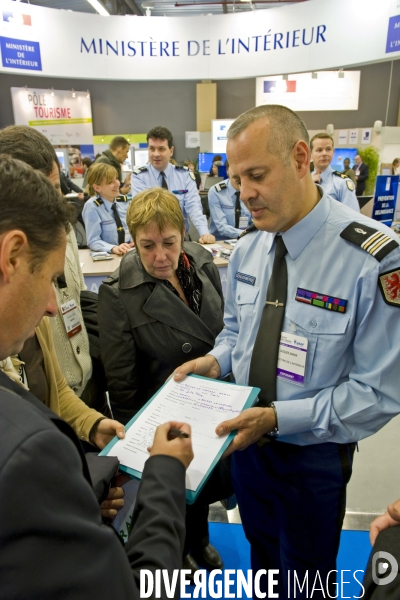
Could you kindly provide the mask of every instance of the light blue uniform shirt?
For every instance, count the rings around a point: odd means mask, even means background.
[[[116,222],[111,208],[113,203],[101,197],[103,203],[99,207],[95,203],[96,197],[91,197],[85,204],[82,212],[82,216],[85,226],[88,247],[94,251],[101,251],[111,253],[112,248],[119,245],[118,240],[118,235]],[[115,202],[120,217],[125,230],[125,242],[128,243],[132,241],[126,222],[126,212],[130,202]]]
[[[185,167],[176,167],[169,163],[164,172],[169,191],[177,197],[184,215],[186,226],[186,231],[189,231],[189,216],[200,236],[204,235],[209,233],[206,216],[203,213],[201,201],[196,185],[195,180],[191,178],[190,171]],[[131,182],[131,192],[133,197],[138,193],[149,188],[162,186],[162,174],[149,163],[143,170],[136,174],[132,173]]]
[[[208,200],[211,216],[210,233],[215,236],[217,240],[237,238],[243,229],[235,228],[236,191],[228,178],[222,182],[211,187],[208,193]],[[247,217],[247,223],[245,228],[251,224],[251,215],[245,206],[242,200],[240,200],[241,210],[241,216]],[[225,183],[227,187],[218,191],[220,184]]]
[[[279,440],[301,445],[329,442],[345,443],[357,441],[374,433],[400,412],[400,305],[393,306],[385,302],[378,285],[379,275],[400,268],[400,245],[391,251],[381,262],[360,247],[340,237],[340,233],[354,221],[383,232],[397,241],[396,235],[388,227],[359,214],[325,195],[306,217],[282,234],[287,250],[288,291],[282,330],[308,339],[304,387],[277,378],[277,398],[276,405],[280,435]],[[237,384],[248,385],[250,362],[271,275],[275,250],[275,234],[259,231],[246,235],[238,242],[229,261],[227,291],[224,319],[226,328],[218,335],[212,354],[219,361],[222,377],[232,370]],[[347,309],[344,314],[295,301],[297,287],[347,300]],[[237,272],[256,278],[254,286],[235,279]]]
[[[320,173],[320,181],[319,185],[323,188],[325,194],[332,196],[336,200],[358,212],[360,212],[359,205],[355,191],[355,186],[353,182],[350,178],[343,179],[341,176],[335,175],[333,170],[329,165],[321,175]],[[349,189],[347,181],[353,189]]]

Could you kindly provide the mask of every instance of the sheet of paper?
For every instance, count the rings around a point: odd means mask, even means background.
[[[194,458],[187,472],[186,479],[186,488],[195,491],[214,461],[227,436],[220,438],[215,433],[216,426],[223,421],[236,417],[242,410],[252,390],[251,387],[233,385],[210,379],[202,379],[195,377],[187,377],[183,382],[177,383],[171,378],[149,405],[130,427],[127,432],[124,440],[119,440],[110,451],[109,455],[117,456],[122,464],[141,472],[148,457],[147,447],[151,446],[155,430],[157,426],[168,421],[178,421],[188,423],[192,429],[192,440],[194,452]]]

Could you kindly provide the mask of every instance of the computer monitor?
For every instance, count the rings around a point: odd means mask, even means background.
[[[344,168],[343,163],[346,158],[350,159],[350,168],[352,168],[355,163],[355,157],[358,153],[358,148],[335,148],[333,158],[330,166],[333,170],[341,172],[345,169]]]
[[[208,153],[198,153],[198,171],[201,173],[209,173],[212,165],[213,159],[216,156],[222,156],[222,162],[225,163],[226,159],[226,153],[212,153],[206,152]]]

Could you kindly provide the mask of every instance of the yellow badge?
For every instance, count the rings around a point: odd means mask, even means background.
[[[386,303],[395,306],[400,306],[400,268],[383,274],[379,278],[379,283],[382,294],[384,299]]]
[[[350,179],[346,179],[346,183],[348,188],[350,191],[354,191],[355,187],[353,181]]]

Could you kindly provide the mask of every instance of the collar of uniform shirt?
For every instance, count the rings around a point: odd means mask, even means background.
[[[153,174],[157,181],[161,181],[161,174],[160,176],[161,171],[159,171],[153,167],[153,166],[150,162],[147,166],[147,168],[151,170]],[[165,175],[166,179],[168,179],[170,171],[173,169],[173,165],[169,162],[167,166],[163,171]]]
[[[283,239],[291,259],[294,260],[298,257],[326,220],[329,213],[329,203],[328,196],[324,194],[321,199],[311,212],[307,214],[304,218],[282,234]],[[321,194],[323,194],[323,189],[319,186],[317,186]]]

